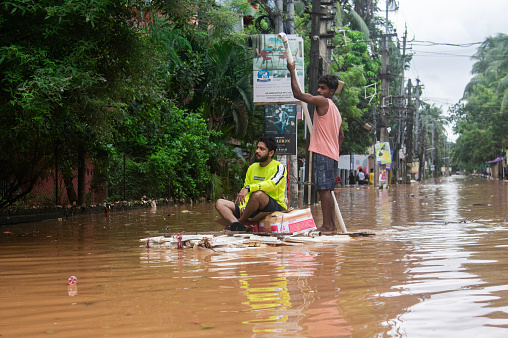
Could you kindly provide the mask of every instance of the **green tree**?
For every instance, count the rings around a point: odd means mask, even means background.
[[[202,197],[209,188],[210,174],[210,158],[220,150],[214,141],[218,134],[214,132],[210,133],[207,129],[206,123],[199,114],[187,112],[172,105],[159,102],[158,108],[154,109],[148,104],[132,102],[124,112],[124,116],[117,121],[115,125],[117,132],[114,139],[114,152],[110,162],[108,173],[109,188],[110,196],[113,200],[123,198],[124,194],[127,199],[139,199],[144,196],[152,198],[165,197],[177,199]],[[123,183],[124,168],[123,157],[126,153],[125,169],[127,178],[125,193]]]
[[[156,84],[157,89],[143,91],[143,95],[126,91],[122,101],[130,102],[115,126],[116,133],[113,145],[115,152],[110,170],[112,199],[123,195],[122,179],[123,153],[127,154],[126,163],[128,174],[132,181],[126,183],[126,197],[137,198],[144,195],[153,197],[164,196],[176,198],[197,197],[204,193],[217,196],[228,191],[233,184],[215,179],[219,177],[229,180],[228,156],[234,155],[224,147],[221,134],[214,131],[223,131],[228,137],[236,135],[242,137],[245,133],[252,105],[249,60],[243,38],[229,31],[217,33],[220,27],[206,27],[206,31],[201,30],[202,26],[198,25],[191,29],[185,24],[178,25],[166,17],[153,17],[146,28],[147,45],[153,46],[144,52],[151,64],[138,81]],[[201,123],[196,123],[197,116],[202,116],[208,122],[208,132],[202,134]],[[188,132],[181,135],[176,131],[184,131],[189,125],[196,125],[196,134]],[[185,141],[190,134],[192,142]],[[183,121],[177,123],[176,115]],[[206,185],[204,178],[212,181]]]
[[[465,92],[465,96],[473,93],[475,85],[482,82],[484,77],[490,85],[496,90],[496,94],[502,97],[500,111],[502,113],[506,113],[508,109],[508,59],[506,56],[508,53],[508,35],[500,33],[496,36],[487,38],[478,49],[471,59],[476,60],[471,72],[475,75],[466,87]]]
[[[461,169],[471,170],[478,169],[489,160],[502,155],[508,141],[506,130],[508,126],[508,111],[507,107],[508,89],[508,62],[505,56],[508,51],[508,36],[503,33],[496,36],[487,38],[478,49],[473,58],[475,62],[472,69],[473,77],[466,87],[461,101],[450,109],[451,115],[450,119],[454,124],[454,132],[459,134],[453,154],[454,165],[459,165]]]
[[[3,112],[0,145],[3,150],[0,160],[8,165],[1,167],[0,178],[9,184],[0,201],[0,208],[8,206],[29,192],[39,177],[43,177],[56,158],[65,167],[78,168],[78,203],[84,203],[84,159],[96,143],[100,142],[110,131],[108,122],[115,110],[115,93],[124,78],[131,70],[131,56],[135,54],[138,38],[134,31],[130,1],[114,1],[110,0],[94,1],[69,0],[64,2],[19,0],[14,0],[0,5],[0,38],[2,42],[0,49],[0,105]],[[73,170],[64,170],[63,174],[70,174]]]
[[[207,47],[199,51],[203,57],[203,68],[204,72],[203,79],[195,85],[193,99],[186,105],[194,110],[198,107],[204,107],[204,117],[208,120],[209,130],[220,130],[230,136],[241,138],[245,135],[249,121],[249,117],[254,111],[252,84],[252,67],[251,58],[244,44],[244,40],[237,36],[227,38],[215,39],[207,42]],[[232,134],[227,133],[232,129]]]

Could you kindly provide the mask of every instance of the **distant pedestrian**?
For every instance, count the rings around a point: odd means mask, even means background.
[[[374,185],[375,178],[374,173],[374,171],[372,167],[370,170],[369,176],[368,180],[369,178],[369,185]]]
[[[364,185],[368,184],[368,180],[366,178],[362,168],[359,169],[358,178],[358,184],[363,185]]]
[[[353,172],[354,171],[351,171],[349,177],[349,184],[352,185],[356,184],[356,178]]]

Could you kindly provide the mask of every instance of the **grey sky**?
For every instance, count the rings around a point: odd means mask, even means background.
[[[401,41],[404,31],[404,25],[407,24],[409,52],[414,54],[410,70],[405,73],[406,81],[410,77],[414,85],[418,77],[425,87],[422,96],[423,100],[437,106],[442,106],[445,114],[450,106],[458,102],[462,96],[465,87],[471,78],[471,69],[473,62],[470,57],[474,54],[478,45],[467,47],[455,47],[439,45],[430,46],[420,41],[427,41],[439,43],[462,44],[477,42],[482,42],[488,37],[503,33],[508,34],[508,0],[485,0],[481,1],[463,0],[399,0],[399,11],[389,13],[389,18],[396,26],[398,36]],[[450,139],[454,140],[456,136],[449,135]],[[384,3],[380,3],[381,8],[385,8]]]

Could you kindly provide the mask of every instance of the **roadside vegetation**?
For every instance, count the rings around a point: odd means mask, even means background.
[[[499,34],[495,36],[487,38],[477,50],[473,57],[475,61],[472,70],[473,77],[465,89],[463,99],[451,109],[451,120],[454,124],[454,131],[459,135],[453,150],[453,160],[458,168],[470,171],[477,170],[488,161],[496,158],[505,156],[508,145],[508,94],[508,34]]]

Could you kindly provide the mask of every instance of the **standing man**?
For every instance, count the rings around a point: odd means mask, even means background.
[[[318,95],[314,95],[307,93],[302,93],[297,82],[297,76],[295,72],[295,62],[286,64],[291,76],[291,85],[294,97],[299,100],[315,106],[316,107],[313,120],[313,131],[308,151],[313,151],[313,167],[315,187],[319,194],[321,202],[321,206],[323,217],[323,224],[318,230],[324,233],[336,233],[337,229],[335,221],[335,215],[334,200],[332,195],[335,184],[336,172],[338,167],[339,153],[339,149],[344,139],[344,135],[341,126],[342,118],[337,107],[331,99],[338,87],[339,83],[338,78],[332,75],[324,75],[318,81]]]
[[[287,171],[283,164],[277,161],[272,159],[275,153],[277,145],[276,140],[272,137],[260,137],[258,141],[255,156],[255,163],[250,166],[247,171],[244,186],[237,196],[234,202],[223,199],[218,199],[215,206],[225,224],[229,225],[224,230],[239,231],[247,230],[245,224],[248,224],[248,218],[253,217],[260,212],[267,212],[282,211],[287,209],[284,199],[286,186],[287,175]]]

